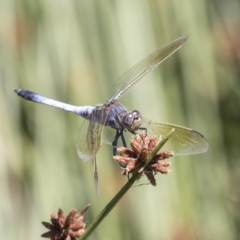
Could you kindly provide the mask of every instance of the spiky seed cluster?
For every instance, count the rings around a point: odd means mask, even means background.
[[[42,222],[43,225],[51,231],[49,231],[41,235],[42,237],[49,238],[52,240],[74,240],[79,237],[84,233],[86,224],[84,222],[83,215],[87,210],[90,206],[91,205],[87,205],[84,209],[77,213],[78,212],[74,209],[65,217],[62,210],[60,209],[59,208],[58,215],[52,214],[51,215],[51,220],[50,218],[51,223],[46,222]]]
[[[147,159],[149,155],[158,143],[158,141],[156,137],[149,138],[145,131],[140,134],[136,135],[131,142],[131,149],[123,147],[117,149],[120,155],[114,156],[114,160],[120,164],[124,169],[122,172],[122,175],[127,175],[130,173],[141,172],[145,174],[153,186],[156,186],[156,182],[154,174],[158,173],[166,174],[169,172],[168,168],[170,165],[170,163],[163,160],[173,156],[173,152],[168,152],[166,151],[157,153],[152,159],[148,165],[143,169],[143,166]]]

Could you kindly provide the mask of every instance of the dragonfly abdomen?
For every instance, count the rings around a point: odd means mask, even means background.
[[[94,109],[96,108],[92,106],[83,106],[81,107],[76,107],[74,112],[78,115],[88,120],[90,120]]]

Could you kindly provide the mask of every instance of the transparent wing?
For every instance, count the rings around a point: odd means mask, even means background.
[[[191,129],[179,126],[172,124],[158,122],[154,122],[151,120],[143,117],[143,122],[141,126],[147,128],[148,136],[155,136],[160,139],[162,139],[173,129],[175,130],[173,134],[166,144],[163,146],[162,150],[173,151],[175,155],[182,155],[195,154],[202,153],[207,151],[209,146],[208,142],[204,136],[196,131]],[[117,131],[108,127],[104,127],[103,139],[104,143],[111,145]],[[124,131],[124,136],[128,144],[134,135],[128,131]],[[122,146],[121,140],[119,138],[118,146]]]
[[[141,127],[146,127],[147,129],[148,135],[152,136],[154,135],[160,138],[160,139],[164,138],[173,128],[175,130],[173,134],[164,146],[162,150],[173,151],[175,155],[182,155],[195,154],[202,153],[207,151],[209,146],[208,142],[204,136],[196,131],[191,129],[171,124],[166,123],[154,122],[148,119],[144,118]]]
[[[101,145],[102,141],[102,134],[108,111],[105,107],[105,110],[102,105],[101,107],[96,107],[93,111],[92,115],[88,122],[86,119],[81,126],[79,131],[77,143],[77,151],[79,156],[82,160],[87,161],[91,159],[95,160],[95,156]]]
[[[77,145],[77,151],[78,155],[83,161],[87,161],[94,158],[95,154],[95,151],[92,151],[91,147],[89,147],[87,139],[89,139],[88,138],[89,121],[85,120],[82,124],[79,130],[77,141],[76,147]]]
[[[189,36],[183,36],[179,38],[164,46],[157,50],[141,61],[134,66],[122,75],[113,85],[109,95],[108,101],[110,102],[118,99],[124,94],[135,84],[145,75],[156,67],[168,57],[180,48],[186,41],[188,37]]]
[[[103,142],[107,144],[112,145],[113,140],[115,139],[116,131],[116,130],[110,127],[105,126],[107,127],[104,128],[103,135]]]

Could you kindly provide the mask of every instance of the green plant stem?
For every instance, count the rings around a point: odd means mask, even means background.
[[[100,213],[95,219],[88,227],[84,234],[81,236],[80,240],[85,240],[95,229],[101,222],[110,212],[119,201],[131,187],[138,178],[140,174],[143,174],[140,172],[136,172],[138,173],[134,173],[132,177],[129,180],[122,188],[112,199]],[[174,129],[172,129],[167,135],[164,139],[162,139],[149,155],[147,159],[145,165],[144,163],[143,169],[149,164],[152,159],[159,151],[168,140],[174,132]]]

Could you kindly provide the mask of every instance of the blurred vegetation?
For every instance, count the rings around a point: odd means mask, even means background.
[[[94,218],[127,180],[120,173],[119,167],[111,158],[111,146],[103,145],[97,156],[99,171],[101,195],[97,197],[94,189],[92,164],[83,162],[78,159],[75,147],[78,129],[83,120],[75,115],[56,109],[25,101],[16,96],[12,89],[16,87],[31,90],[51,98],[76,105],[93,105],[104,102],[111,85],[121,74],[154,50],[180,36],[185,34],[189,34],[189,40],[183,47],[153,72],[148,75],[120,100],[128,109],[139,109],[143,115],[158,121],[169,122],[198,130],[209,140],[210,148],[207,153],[199,155],[176,157],[172,159],[172,174],[157,176],[157,188],[149,185],[133,188],[94,233],[91,239],[162,239],[166,240],[209,239],[240,239],[240,166],[239,162],[240,148],[240,16],[240,2],[236,0],[225,1],[221,0],[204,1],[190,0],[175,1],[155,0],[112,1],[52,0],[1,0],[0,45],[0,112],[1,116],[0,125],[0,230],[2,239],[38,239],[45,230],[40,221],[48,221],[52,212],[56,213],[60,206],[66,213],[73,208],[81,209],[88,203],[92,204],[90,209],[84,216],[89,224]]]

